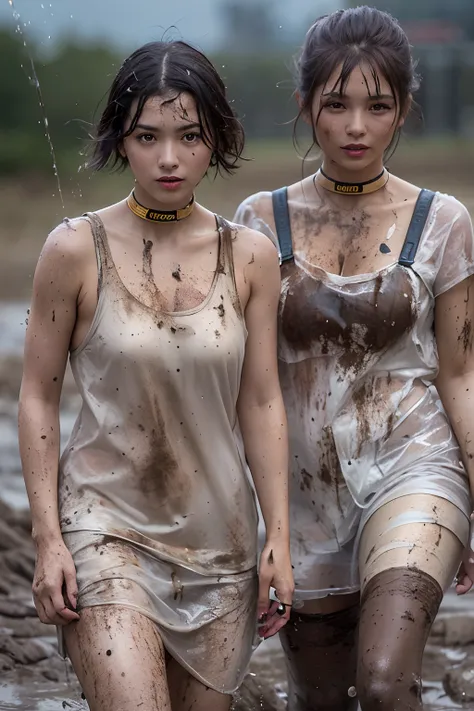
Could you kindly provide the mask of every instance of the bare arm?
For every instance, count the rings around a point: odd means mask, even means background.
[[[239,420],[244,440],[245,449],[266,526],[266,544],[261,556],[259,612],[265,614],[268,609],[268,589],[270,585],[274,586],[281,601],[291,605],[293,590],[293,581],[289,556],[288,469],[288,449],[286,417],[279,383],[277,361],[277,316],[280,288],[280,277],[277,252],[269,240],[259,235],[252,251],[254,258],[247,272],[251,287],[250,295],[245,314],[248,336],[238,406]],[[272,635],[282,625],[273,620],[268,627]],[[283,624],[289,614],[289,608],[286,617],[280,617]]]
[[[469,477],[471,493],[474,492],[474,316],[474,276],[471,276],[437,298],[435,313],[435,330],[439,356],[439,372],[436,382],[436,386],[460,446],[463,461]],[[463,585],[458,585],[458,592],[466,592],[471,586],[474,579],[474,565],[473,570],[468,573],[469,581],[467,590]]]
[[[81,286],[79,277],[77,244],[78,232],[61,225],[48,238],[41,254],[35,273],[31,309],[25,343],[24,366],[19,405],[19,442],[24,477],[32,515],[32,534],[37,548],[38,556],[34,587],[35,597],[44,597],[37,606],[40,617],[46,621],[60,624],[77,617],[76,613],[64,609],[65,604],[60,595],[63,582],[67,585],[69,601],[74,607],[75,585],[75,572],[62,541],[58,510],[58,469],[60,434],[59,429],[59,403],[71,337],[76,323],[77,304]],[[59,561],[66,566],[63,570],[63,579],[52,579],[48,573]],[[42,587],[45,582],[50,588],[48,601],[43,594]]]

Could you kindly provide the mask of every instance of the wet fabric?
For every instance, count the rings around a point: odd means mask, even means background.
[[[117,273],[101,218],[92,213],[88,218],[92,227],[99,269],[99,294],[97,308],[89,332],[80,346],[71,353],[71,367],[84,404],[60,462],[59,496],[61,529],[77,565],[80,588],[79,607],[121,602],[134,606],[156,621],[168,651],[208,686],[229,693],[239,685],[251,653],[256,620],[256,540],[257,512],[236,414],[236,405],[245,350],[246,330],[235,282],[230,227],[218,217],[219,255],[210,291],[198,307],[172,313],[146,306],[129,292]],[[237,631],[238,641],[227,650],[232,660],[224,671],[204,649],[215,639],[232,638]],[[198,670],[196,653],[201,654]]]
[[[419,492],[450,500],[460,510],[454,532],[464,544],[468,538],[470,501],[467,478],[457,443],[432,384],[438,372],[438,359],[433,327],[435,298],[474,273],[474,245],[471,220],[465,208],[455,198],[436,193],[412,269],[395,262],[377,271],[353,276],[337,276],[308,261],[304,252],[295,249],[293,261],[282,265],[282,288],[279,319],[279,365],[290,435],[290,500],[292,552],[297,601],[358,590],[357,545],[364,524],[385,502]],[[259,215],[259,200],[271,201],[270,193],[261,193],[246,200],[237,211],[234,221],[260,230],[278,244],[270,226]],[[452,519],[436,521],[443,526],[452,527]],[[412,521],[419,521],[419,515],[413,511]]]

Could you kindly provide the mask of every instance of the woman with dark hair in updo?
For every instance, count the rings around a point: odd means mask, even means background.
[[[38,555],[33,590],[40,620],[57,626],[92,711],[227,711],[249,663],[260,617],[259,637],[267,637],[279,630],[289,617],[293,586],[289,556],[286,422],[277,372],[276,325],[279,290],[278,254],[266,237],[248,228],[237,228],[195,202],[193,191],[211,167],[232,173],[243,149],[243,132],[228,103],[222,81],[206,57],[183,42],[155,42],[136,50],[119,69],[98,127],[90,168],[98,170],[112,163],[129,167],[136,181],[132,194],[118,203],[60,225],[49,235],[37,266],[26,345],[20,404],[20,445]],[[83,405],[70,439],[59,461],[59,399],[68,353]],[[257,575],[256,540],[257,514],[249,467],[266,524],[267,539]],[[280,601],[269,601],[270,586],[275,587]]]
[[[308,31],[297,65],[297,95],[301,119],[308,123],[323,159],[318,172],[284,189],[252,195],[240,206],[234,221],[259,229],[280,245],[282,283],[279,320],[279,367],[290,437],[290,532],[295,581],[295,599],[290,622],[280,634],[287,660],[290,711],[348,711],[360,707],[365,711],[414,711],[422,708],[420,675],[423,650],[440,602],[459,568],[457,593],[466,593],[474,579],[470,542],[471,485],[474,480],[473,396],[474,392],[473,305],[474,251],[472,224],[466,208],[451,196],[420,189],[387,171],[385,164],[409,112],[417,82],[407,36],[391,15],[369,7],[342,10],[318,19]]]

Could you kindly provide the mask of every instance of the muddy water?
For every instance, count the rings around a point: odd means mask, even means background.
[[[472,596],[460,599],[450,592],[445,598],[426,651],[423,671],[425,708],[447,711],[462,708],[474,711],[474,702],[466,703],[466,699],[474,699],[474,608]],[[16,430],[17,398],[21,374],[21,355],[28,304],[16,303],[0,304],[0,499],[19,512],[27,506],[26,494],[21,476]],[[10,671],[0,671],[0,710],[20,709],[35,711],[58,711],[64,709],[87,709],[87,705],[81,699],[79,686],[70,667],[54,656],[35,664],[16,665]],[[283,659],[278,640],[272,639],[260,646],[254,657],[241,701],[237,701],[237,707],[248,711],[259,708],[265,711],[285,711],[286,686]],[[67,440],[80,405],[69,372],[66,378],[61,410],[61,434],[63,443]],[[8,618],[0,616],[0,635],[8,635]],[[44,638],[45,644],[55,645],[55,637]],[[446,694],[445,688],[456,697],[456,702]]]

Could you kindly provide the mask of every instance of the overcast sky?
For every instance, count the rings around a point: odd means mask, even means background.
[[[215,49],[222,45],[222,8],[228,0],[13,0],[13,4],[27,33],[40,42],[46,50],[54,45],[65,34],[88,38],[104,39],[127,50],[148,41],[161,38],[164,31],[173,27],[172,36],[182,38],[196,44],[206,51]],[[282,32],[292,35],[311,19],[325,12],[344,6],[344,0],[276,0],[272,0],[275,16]],[[0,0],[0,25],[16,26],[9,0]],[[255,2],[257,0],[239,0],[242,4]]]

